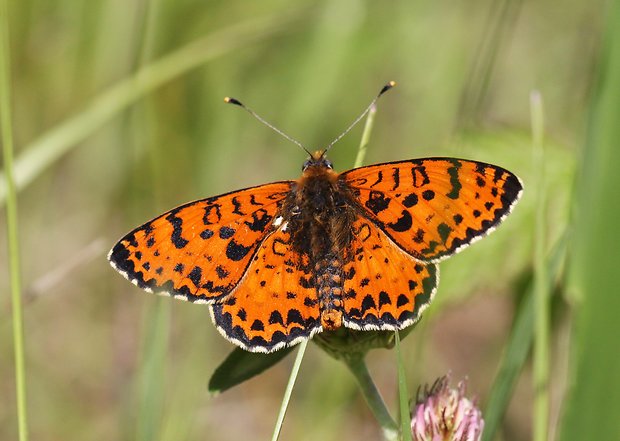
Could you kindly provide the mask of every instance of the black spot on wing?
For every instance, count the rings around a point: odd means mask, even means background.
[[[240,308],[236,315],[240,320],[245,321],[247,320],[247,313],[244,308]]]
[[[214,235],[214,233],[213,231],[209,229],[205,229],[200,233],[200,237],[205,240],[209,239],[210,238]]]
[[[236,196],[231,199],[231,201],[232,203],[235,208],[234,209],[232,212],[234,214],[240,215],[244,215],[245,214],[241,209],[242,204],[238,201],[237,197]]]
[[[384,193],[376,191],[371,191],[369,195],[369,199],[365,202],[365,206],[372,212],[376,215],[382,211],[386,210],[388,207],[390,202],[390,198],[387,198]]]
[[[269,322],[271,324],[277,324],[284,325],[284,323],[283,318],[279,311],[273,310],[270,315]]]
[[[412,183],[413,187],[418,188],[422,187],[429,184],[430,180],[425,167],[420,165],[411,168],[412,179]]]
[[[183,220],[176,216],[179,210],[173,210],[166,216],[166,220],[172,225],[173,229],[171,236],[171,241],[176,248],[179,249],[183,248],[190,242],[182,237],[182,230]]]
[[[264,325],[262,321],[257,319],[255,319],[251,326],[251,330],[258,331],[264,331]]]
[[[388,293],[384,291],[381,291],[379,294],[379,309],[384,305],[390,305],[392,302]]]
[[[412,225],[412,218],[411,214],[407,211],[403,210],[399,219],[395,223],[391,223],[387,224],[389,227],[395,231],[400,232],[408,231]]]
[[[220,205],[218,204],[211,205],[207,205],[204,209],[205,212],[203,216],[203,223],[206,225],[216,224],[220,222],[221,218]]]
[[[452,187],[449,193],[446,194],[446,196],[452,199],[459,199],[460,191],[462,187],[459,177],[459,170],[462,165],[459,160],[451,160],[450,162],[454,165],[448,169],[448,174],[450,178],[450,183]]]
[[[220,265],[218,265],[215,269],[215,271],[217,275],[220,279],[224,279],[228,277],[230,273],[225,268]]]
[[[427,201],[434,199],[435,195],[434,191],[430,190],[426,190],[422,192],[422,197]]]
[[[222,226],[220,229],[219,233],[219,237],[222,239],[228,239],[232,237],[235,234],[236,230],[230,227],[226,226]]]
[[[374,183],[370,185],[371,188],[377,185],[383,181],[383,172],[381,171],[379,171],[377,175],[377,179]]]
[[[287,324],[296,323],[301,325],[305,325],[303,318],[301,315],[300,311],[296,309],[290,309],[287,314]]]
[[[414,206],[418,203],[418,198],[417,194],[413,193],[412,193],[408,195],[403,199],[403,205],[407,208]]]
[[[192,270],[187,276],[192,282],[196,287],[200,287],[201,280],[202,276],[202,270],[199,266],[195,266]]]
[[[246,221],[245,223],[251,231],[259,232],[264,231],[267,226],[271,222],[272,218],[267,212],[267,211],[263,209],[258,210],[252,214],[252,222]]]
[[[366,295],[362,301],[361,307],[364,312],[369,310],[370,309],[376,309],[376,304],[372,296],[370,295]]]
[[[392,191],[396,190],[400,185],[400,169],[399,167],[395,167],[393,168],[392,179],[394,183],[394,184],[392,188]]]
[[[410,304],[409,298],[403,294],[400,294],[397,299],[397,307],[399,307],[399,308],[408,304],[409,302]]]
[[[232,238],[228,243],[226,250],[226,256],[231,260],[235,261],[239,261],[245,258],[245,257],[249,252],[253,246],[244,246],[238,243]]]
[[[442,240],[443,243],[445,244],[448,238],[452,231],[453,231],[451,227],[445,223],[442,223],[437,226],[437,230],[439,235]]]

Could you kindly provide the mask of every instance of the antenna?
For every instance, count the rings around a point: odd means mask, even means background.
[[[361,119],[371,110],[381,96],[396,85],[396,81],[390,81],[383,87],[377,95],[367,107],[353,122],[348,128],[331,142],[323,151],[323,155],[325,155],[329,149],[347,134],[354,126],[358,124]]]
[[[301,143],[285,133],[271,124],[265,120],[254,111],[236,99],[231,97],[225,97],[224,102],[231,104],[236,105],[240,107],[246,111],[260,122],[293,143],[297,145],[307,153],[311,156],[312,155]]]

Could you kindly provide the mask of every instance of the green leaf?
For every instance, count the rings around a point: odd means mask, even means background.
[[[234,349],[222,363],[218,367],[213,374],[209,382],[208,388],[210,392],[215,393],[222,392],[244,382],[253,377],[260,374],[280,361],[294,349],[290,347],[269,354],[265,354],[248,352],[240,348]]]

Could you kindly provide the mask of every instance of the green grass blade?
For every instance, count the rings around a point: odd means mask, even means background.
[[[299,344],[299,347],[289,379],[283,398],[278,417],[276,422],[271,440],[273,441],[277,441],[279,437],[290,399],[305,352],[309,340],[305,340]]]
[[[533,441],[546,441],[549,430],[549,408],[550,402],[549,383],[550,309],[550,290],[546,266],[546,221],[545,160],[543,144],[544,126],[543,104],[541,96],[537,91],[531,94],[531,111],[533,142],[534,163],[538,170],[536,187],[537,191],[537,204],[536,209],[533,262],[534,266],[534,314],[535,326],[533,369],[534,403],[533,416]]]
[[[365,123],[360,145],[357,154],[354,164],[354,168],[360,167],[363,165],[366,153],[370,140],[370,136],[374,123],[374,121],[377,110],[376,103],[370,109]]]
[[[469,72],[467,81],[462,94],[459,111],[457,115],[458,119],[457,126],[464,126],[477,123],[480,118],[498,56],[501,52],[502,46],[506,45],[517,21],[523,0],[503,0],[492,4],[475,57]]]
[[[143,355],[141,360],[136,393],[137,407],[135,439],[141,441],[151,441],[159,438],[164,408],[166,360],[170,325],[170,302],[163,298],[157,298],[150,304],[145,316],[145,329],[143,333]]]
[[[620,353],[618,349],[618,313],[620,309],[620,296],[618,292],[618,282],[620,231],[617,224],[620,217],[620,174],[618,170],[620,155],[618,144],[620,137],[620,30],[620,1],[616,0],[608,3],[602,61],[598,82],[591,106],[587,138],[582,155],[582,173],[577,184],[574,236],[569,272],[570,292],[574,294],[575,314],[572,332],[573,344],[569,369],[570,392],[565,400],[559,440],[563,441],[617,439],[620,432],[620,374]]]
[[[411,420],[409,405],[409,396],[406,381],[405,369],[402,357],[399,332],[395,330],[395,349],[397,357],[398,379],[399,401],[401,432],[401,437],[402,441],[412,441]]]
[[[307,16],[307,9],[295,9],[285,14],[280,13],[239,23],[194,41],[179,49],[143,67],[130,77],[120,81],[97,96],[83,109],[74,116],[57,125],[26,146],[15,162],[14,179],[17,189],[20,190],[28,185],[38,176],[74,147],[130,105],[162,85],[206,63],[235,49],[269,37],[290,28],[292,24]],[[7,189],[4,182],[0,181],[0,207],[5,203]]]
[[[509,404],[512,393],[532,347],[535,323],[535,305],[534,284],[533,277],[527,282],[524,290],[525,294],[518,309],[500,366],[492,387],[484,413],[485,425],[481,441],[489,441],[493,440],[498,429],[501,425],[503,417]],[[546,282],[549,290],[553,281],[557,279],[565,257],[567,242],[565,234],[553,248],[546,262]]]
[[[512,392],[529,354],[532,342],[534,322],[534,298],[532,290],[528,288],[526,295],[522,301],[516,316],[505,353],[491,391],[484,414],[485,425],[481,441],[489,441],[493,440],[497,431],[501,424],[510,400]]]
[[[168,357],[168,345],[170,333],[171,303],[165,299],[157,298],[149,306],[143,319],[142,356],[137,386],[137,416],[135,424],[135,436],[137,441],[149,441],[161,439],[165,419],[166,387],[165,389]],[[144,10],[136,27],[142,29],[141,38],[138,43],[134,63],[137,69],[148,64],[152,57],[155,38],[157,10],[161,2],[155,1],[148,1],[144,3]],[[145,99],[132,109],[129,120],[131,136],[137,141],[131,145],[139,145],[140,141],[154,146],[153,133],[154,124],[150,124],[151,110],[151,100]],[[160,155],[153,149],[148,149],[148,159],[151,166],[149,175],[151,192],[151,200],[157,208],[162,208],[162,176],[165,172]],[[145,198],[134,190],[133,199]]]
[[[20,256],[18,230],[18,217],[17,194],[14,177],[12,117],[11,107],[10,46],[8,0],[0,0],[0,127],[2,134],[3,158],[5,170],[4,182],[6,186],[8,255],[9,259],[9,272],[11,292],[15,378],[15,383],[19,441],[26,441],[28,437],[25,361],[22,299],[20,273]]]

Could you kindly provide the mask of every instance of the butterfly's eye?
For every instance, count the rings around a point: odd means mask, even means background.
[[[309,159],[305,161],[302,166],[302,171],[304,171],[312,164],[312,160],[310,159]]]
[[[323,161],[326,168],[331,169],[333,169],[333,165],[331,161],[327,159],[323,159],[325,160]]]

